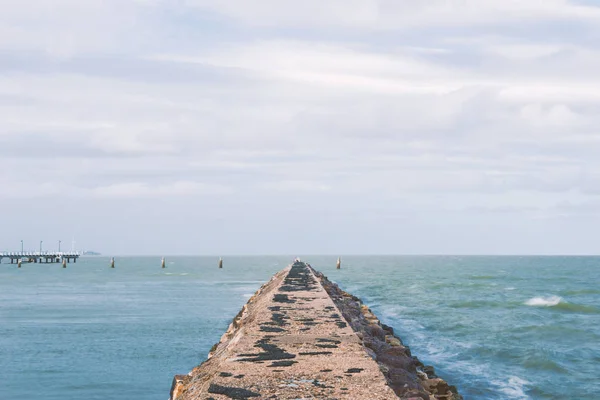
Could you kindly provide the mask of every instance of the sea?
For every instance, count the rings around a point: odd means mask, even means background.
[[[212,345],[217,342],[241,307],[264,282],[291,262],[295,256],[224,256],[224,269],[217,269],[218,257],[166,257],[166,269],[161,269],[161,257],[116,257],[114,270],[109,267],[109,257],[85,257],[63,269],[60,264],[23,264],[22,268],[5,263],[0,266],[0,399],[167,400],[174,374],[185,374],[205,360]],[[347,291],[361,298],[384,323],[388,324],[423,362],[434,366],[438,375],[457,387],[465,399],[597,399],[600,394],[600,257],[470,256],[342,256],[342,269],[335,269],[337,256],[307,256],[299,256]]]

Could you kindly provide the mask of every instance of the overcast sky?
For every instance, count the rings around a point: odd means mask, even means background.
[[[600,245],[600,3],[592,0],[427,0],[0,0],[0,250],[19,250],[21,238],[29,249],[56,248],[59,238],[67,248],[74,237],[78,248],[113,254],[523,254],[599,254]]]

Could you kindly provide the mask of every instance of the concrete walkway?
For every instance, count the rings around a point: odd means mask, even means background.
[[[246,304],[218,345],[213,350],[207,361],[192,371],[190,375],[179,375],[175,377],[171,395],[173,400],[220,399],[374,399],[388,400],[398,398],[386,381],[377,364],[365,351],[359,338],[347,324],[337,307],[312,272],[304,263],[298,262],[277,274]]]

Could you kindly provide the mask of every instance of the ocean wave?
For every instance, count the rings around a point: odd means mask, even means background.
[[[530,369],[551,371],[561,373],[567,373],[567,370],[555,361],[544,355],[534,355],[526,358],[523,362],[523,366]]]
[[[474,289],[481,288],[488,288],[492,286],[496,286],[497,284],[484,281],[476,281],[474,282],[470,282],[466,283],[466,286],[470,288],[476,288]]]
[[[504,306],[502,304],[496,303],[490,301],[478,300],[471,300],[469,301],[463,301],[459,302],[449,303],[448,306],[454,308],[488,308]]]
[[[493,383],[498,386],[500,391],[506,395],[511,399],[516,399],[523,400],[531,398],[525,394],[525,390],[526,386],[532,382],[530,382],[517,376],[510,376],[508,382],[493,381]]]
[[[190,274],[186,272],[183,273],[171,272],[170,272],[161,272],[152,274],[154,276],[185,276]]]
[[[562,302],[557,305],[552,307],[559,310],[572,312],[583,313],[588,313],[593,314],[600,313],[599,309],[595,307],[578,304],[565,302]]]
[[[248,284],[264,284],[265,282],[266,281],[253,280],[239,281],[235,281],[231,280],[233,281],[214,281],[210,282],[210,284],[215,285],[229,285]]]
[[[600,294],[600,289],[581,289],[579,290],[573,290],[565,291],[564,294],[567,295],[576,295],[595,294]]]
[[[563,301],[562,297],[558,296],[550,296],[548,297],[535,297],[530,299],[525,302],[526,305],[531,306],[541,306],[550,307],[558,305],[561,301]]]
[[[525,302],[525,305],[531,306],[542,307],[550,307],[556,310],[581,313],[600,313],[600,310],[596,307],[573,303],[566,302],[562,297],[558,296],[550,296],[548,297],[535,297],[530,299]]]

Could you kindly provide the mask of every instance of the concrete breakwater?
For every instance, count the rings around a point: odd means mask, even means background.
[[[175,376],[171,390],[171,400],[246,399],[256,398],[273,399],[440,399],[455,400],[462,399],[455,388],[436,376],[432,367],[423,365],[393,333],[393,329],[381,323],[359,299],[345,292],[307,264],[298,261],[276,274],[256,292],[235,318],[227,331],[212,349],[207,360],[188,374]]]

